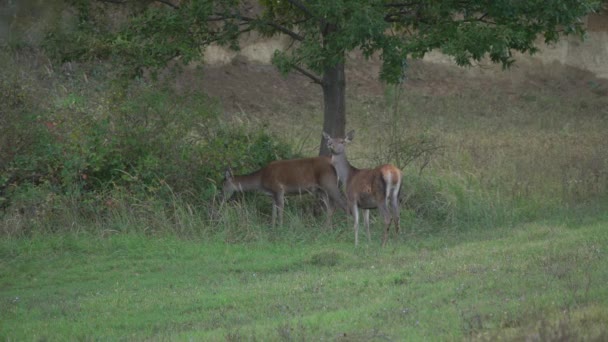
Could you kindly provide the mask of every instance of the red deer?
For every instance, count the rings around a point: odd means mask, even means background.
[[[332,203],[336,203],[346,211],[346,207],[339,188],[337,174],[331,163],[331,157],[313,157],[297,159],[274,161],[263,168],[248,175],[234,176],[229,168],[226,172],[223,187],[224,200],[229,199],[235,191],[259,191],[271,196],[273,201],[272,214],[272,223],[274,227],[278,208],[279,224],[283,224],[284,195],[289,194],[298,194],[317,191],[321,192],[328,211],[328,224],[331,224],[331,218],[335,210]]]
[[[400,226],[399,207],[398,199],[402,178],[401,170],[390,164],[381,165],[373,169],[358,169],[351,165],[347,159],[345,145],[352,141],[355,132],[351,130],[344,139],[338,138],[333,138],[324,132],[323,134],[327,141],[328,147],[332,154],[332,163],[335,167],[340,181],[345,187],[347,206],[354,216],[355,246],[358,246],[359,214],[359,208],[363,209],[368,241],[371,241],[369,226],[369,209],[378,208],[384,219],[385,229],[382,247],[386,244],[391,221],[395,223],[395,230],[398,235]]]

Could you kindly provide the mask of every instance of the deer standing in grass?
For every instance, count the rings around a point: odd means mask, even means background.
[[[368,242],[371,242],[369,223],[369,209],[378,208],[384,219],[385,228],[382,246],[386,244],[391,223],[394,222],[396,235],[400,228],[399,205],[398,199],[402,178],[402,173],[400,169],[390,164],[381,165],[373,169],[358,169],[351,165],[347,158],[345,145],[352,141],[355,131],[350,131],[345,138],[333,138],[324,132],[323,134],[327,141],[328,147],[332,154],[332,163],[336,169],[340,181],[345,187],[347,206],[354,217],[355,245],[358,246],[359,214],[359,208],[363,209],[365,223],[367,231]]]
[[[331,162],[331,157],[314,157],[289,160],[273,161],[265,167],[248,175],[234,176],[229,168],[226,172],[223,187],[224,200],[229,199],[235,191],[259,191],[271,196],[273,201],[272,212],[272,226],[274,227],[278,210],[279,225],[283,224],[284,195],[289,194],[300,194],[304,192],[321,192],[328,214],[327,222],[331,225],[331,218],[335,210],[334,203],[346,211],[346,206],[339,189],[337,173]]]

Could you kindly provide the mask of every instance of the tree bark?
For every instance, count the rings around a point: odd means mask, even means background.
[[[346,120],[345,111],[345,90],[346,88],[344,62],[340,62],[334,66],[328,67],[324,70],[322,83],[324,107],[324,114],[323,131],[334,137],[345,137],[345,131]],[[321,133],[321,143],[319,152],[319,156],[330,155],[326,140]]]

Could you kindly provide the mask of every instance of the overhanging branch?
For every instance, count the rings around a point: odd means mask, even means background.
[[[241,15],[237,13],[231,14],[222,14],[218,13],[213,16],[207,19],[210,21],[220,21],[232,19],[239,20],[249,24],[258,22],[260,24],[269,26],[275,29],[280,32],[285,34],[298,41],[303,41],[305,37],[298,33],[278,23],[274,22],[266,21],[262,19],[254,18]]]
[[[103,2],[117,4],[123,4],[127,2],[127,0],[98,0],[96,1]]]
[[[297,66],[293,66],[293,68],[301,74],[307,77],[313,81],[311,82],[321,85],[323,85],[323,80],[319,77],[301,67]]]
[[[288,35],[292,38],[299,41],[303,41],[304,40],[304,36],[302,36],[299,34],[281,25],[273,22],[264,22],[264,24],[268,25],[281,32]]]
[[[286,0],[292,5],[300,10],[310,17],[312,18],[316,18],[316,17],[308,7],[301,2],[297,0]]]
[[[174,9],[179,9],[179,6],[174,4],[167,0],[154,0],[157,2],[161,3],[170,7]],[[124,4],[128,2],[128,0],[98,0],[96,1],[102,2],[116,4]]]
[[[156,1],[166,5],[173,8],[174,9],[179,9],[179,6],[174,4],[167,0],[156,0]]]

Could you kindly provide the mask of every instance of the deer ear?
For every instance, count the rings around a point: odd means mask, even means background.
[[[351,130],[351,131],[347,133],[345,140],[345,142],[351,142],[353,140],[355,131],[353,130]]]

